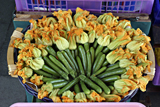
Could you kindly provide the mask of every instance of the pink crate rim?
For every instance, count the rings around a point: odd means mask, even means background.
[[[115,102],[117,103],[113,102],[106,102],[108,103],[103,102],[101,103],[16,103],[11,105],[10,107],[95,107],[99,106],[104,107],[108,106],[111,107],[146,107],[142,104],[137,102],[124,102],[126,103],[122,102]]]

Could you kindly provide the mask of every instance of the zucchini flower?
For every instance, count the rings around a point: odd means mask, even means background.
[[[90,21],[96,21],[97,20],[97,16],[94,15],[94,14],[90,14],[87,16],[87,20]]]
[[[88,35],[90,36],[88,36],[89,38],[88,42],[90,43],[93,43],[95,41],[96,35],[95,30],[91,30],[93,31],[89,31]]]
[[[75,101],[78,102],[87,102],[87,101],[85,93],[81,92],[75,95]]]
[[[50,95],[49,94],[49,99],[50,97],[53,101],[53,102],[57,103],[62,101],[61,100],[59,96],[57,95],[59,90],[61,89],[53,89]]]
[[[137,85],[134,81],[127,79],[118,79],[120,80],[116,80],[114,83],[114,86],[116,90],[120,93],[125,93],[131,90],[133,90],[139,87]]]
[[[87,21],[86,23],[87,19],[86,16],[90,15],[89,14],[89,12],[85,10],[83,10],[78,7],[77,6],[76,13],[74,16],[75,17],[73,17],[77,27],[80,28],[85,28]]]
[[[143,44],[143,42],[133,41],[131,41],[131,42],[126,45],[126,46],[130,51],[135,53],[140,50],[140,48]]]
[[[119,64],[120,68],[125,68],[129,66],[135,65],[137,63],[132,59],[133,60],[125,59],[121,59],[120,61],[119,59]]]
[[[36,58],[32,60],[31,59],[30,66],[31,68],[35,70],[38,70],[42,68],[44,64],[44,60],[41,58]]]
[[[101,96],[93,90],[91,90],[91,94],[87,95],[87,100],[88,98],[89,102],[95,102],[96,101],[101,102],[105,100],[105,98]]]
[[[74,96],[73,92],[69,91],[65,91],[62,95],[61,99],[62,97],[62,102],[74,102]]]
[[[33,52],[34,57],[37,58],[41,56],[41,50],[35,47],[34,47],[32,52]]]
[[[68,48],[69,48],[69,43],[65,38],[61,37],[54,37],[54,40],[56,45],[59,50],[64,50]]]
[[[126,19],[122,20],[119,21],[117,26],[121,26],[123,29],[127,27],[127,26],[131,26],[131,24],[129,20],[124,20]]]
[[[39,45],[38,46],[38,47],[41,51],[41,53],[43,57],[48,55],[48,51],[44,48],[47,47],[41,44]]]
[[[129,49],[126,48],[124,51],[125,53],[123,57],[123,59],[132,59],[133,55],[129,50]]]
[[[94,30],[99,23],[96,21],[88,21],[86,24],[85,30],[90,31]]]
[[[67,39],[67,32],[64,30],[60,29],[59,32],[60,36],[66,39]]]
[[[139,36],[134,36],[133,39],[135,41],[137,41],[149,44],[150,40],[151,41],[150,37],[149,37],[145,35],[137,35]]]
[[[111,53],[108,53],[106,57],[107,61],[111,64],[113,64],[117,61],[123,58],[123,56],[125,53],[123,49],[121,48],[117,49],[119,48],[115,49],[116,50],[109,52]]]
[[[130,66],[126,67],[127,72],[126,73],[121,75],[121,78],[124,79],[134,79],[136,75],[136,78],[140,78],[142,75],[142,71],[141,66],[138,67],[134,65],[132,66]]]
[[[56,19],[52,17],[48,17],[47,20],[47,21],[46,25],[49,26],[50,24],[54,24],[53,25],[58,22],[57,21]]]
[[[110,95],[106,94],[103,92],[102,91],[101,96],[104,97],[106,102],[118,102],[122,99],[121,98],[119,95],[111,94]]]
[[[95,30],[96,34],[96,38],[100,37],[104,32],[105,30],[104,31],[105,26],[100,24],[96,26]]]
[[[135,54],[134,58],[137,62],[138,64],[141,63],[145,62],[147,59],[147,55],[142,53],[139,51]]]
[[[151,48],[148,44],[144,43],[141,47],[141,49],[142,53],[146,54],[150,51],[148,50],[151,50]]]
[[[129,35],[123,35],[123,34],[118,36],[115,40],[114,40],[108,45],[108,47],[110,50],[113,50],[119,47],[119,46],[125,45],[131,41],[131,39]],[[116,34],[117,35],[117,34]],[[123,36],[122,36],[123,35]]]
[[[88,34],[84,32],[83,32],[78,36],[76,36],[76,39],[77,43],[81,43],[84,44],[88,42],[89,40]]]
[[[118,20],[116,20],[120,18],[118,17],[113,16],[113,14],[111,13],[104,13],[104,14],[99,16],[97,20],[98,22],[102,24],[106,24],[106,26],[112,27],[117,25],[118,24]]]
[[[144,76],[142,77],[141,77],[137,79],[138,85],[139,86],[141,91],[144,92],[146,91],[146,87],[149,81],[150,81],[150,77],[148,76]]]
[[[22,39],[18,38],[16,38],[11,45],[13,47],[18,48],[18,45],[23,42]]]
[[[30,81],[34,84],[38,86],[42,85],[43,83],[42,78],[43,80],[43,76],[37,76],[37,74],[34,74],[30,79]]]
[[[137,66],[140,67],[138,66],[143,66],[141,67],[142,71],[146,69],[146,67],[148,71],[151,72],[150,66],[152,65],[152,61],[147,60],[143,62],[138,64]]]
[[[69,49],[71,49],[72,50],[77,48],[76,41],[76,37],[73,35],[74,36],[70,36],[69,39]]]
[[[131,28],[125,28],[126,31],[129,36],[130,34],[130,37],[133,37],[135,29]]]
[[[25,47],[30,45],[30,40],[24,40],[23,42],[18,44],[18,48],[21,49],[25,48]]]
[[[31,23],[32,23],[34,29],[38,28],[37,23],[37,21],[32,19],[28,21]]]
[[[104,46],[108,46],[109,45],[111,36],[110,35],[102,34],[103,35],[99,37],[97,41],[99,45]]]
[[[42,41],[43,45],[52,46],[52,41],[48,35],[46,34],[42,34]]]
[[[38,92],[38,96],[37,94],[38,99],[43,99],[44,97],[48,97],[48,94],[50,94],[46,91],[40,90],[39,88]]]
[[[48,84],[43,84],[41,87],[42,92],[43,91],[47,91],[49,93],[53,90],[53,86],[52,83],[46,83]]]
[[[136,29],[138,30],[134,30],[134,36],[138,36],[144,33],[138,28]]]
[[[33,31],[35,30],[31,29],[33,30],[27,30],[27,31],[24,36],[24,38],[29,40],[33,40],[34,36],[34,32]]]
[[[68,11],[64,11],[60,10],[57,12],[56,11],[52,14],[58,18],[58,23],[62,25],[65,30],[70,31],[71,27],[75,24],[74,23],[72,19],[72,11],[69,9]]]
[[[34,36],[35,42],[35,44],[43,44],[41,37],[39,35],[35,34]]]
[[[22,73],[21,77],[28,78],[30,78],[33,74],[33,70],[32,69],[28,67],[24,67],[22,70],[23,73]]]

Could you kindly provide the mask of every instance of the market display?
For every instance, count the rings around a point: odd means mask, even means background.
[[[147,59],[147,54],[151,47],[149,46],[150,38],[143,33],[140,29],[132,29],[130,21],[126,20],[122,20],[118,21],[118,17],[113,16],[112,13],[104,13],[98,17],[92,14],[88,11],[77,8],[75,14],[73,15],[71,10],[65,11],[59,10],[57,13],[56,10],[53,14],[54,17],[47,17],[45,15],[42,19],[34,20],[30,20],[30,23],[34,26],[26,32],[23,39],[15,39],[11,46],[19,49],[19,54],[17,57],[18,60],[16,64],[17,68],[13,73],[23,78],[23,83],[29,81],[38,86],[38,98],[41,99],[47,97],[53,100],[53,102],[118,102],[127,95],[130,91],[138,88],[142,91],[146,91],[146,86],[150,79],[148,75],[144,74],[144,72],[146,69],[150,72],[150,67],[153,63]]]

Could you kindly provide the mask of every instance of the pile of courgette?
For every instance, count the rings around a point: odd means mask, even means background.
[[[76,12],[72,19],[72,10],[64,11],[60,10],[53,13],[54,18],[45,16],[37,21],[32,19],[30,22],[33,26],[33,28],[27,31],[24,36],[24,39],[15,39],[11,46],[15,47],[20,49],[18,57],[17,68],[13,74],[23,77],[23,84],[28,80],[38,86],[39,89],[37,97],[40,99],[47,97],[51,98],[55,102],[100,102],[104,101],[109,102],[109,101],[118,102],[128,94],[132,90],[139,88],[143,91],[147,90],[146,89],[146,85],[150,79],[149,76],[143,76],[145,70],[150,71],[150,67],[152,62],[147,59],[147,54],[150,49],[149,45],[150,38],[143,34],[143,32],[139,29],[136,30],[131,27],[130,21],[126,20],[118,21],[118,17],[113,16],[112,13],[105,13],[97,18],[98,17],[88,12],[77,7]]]

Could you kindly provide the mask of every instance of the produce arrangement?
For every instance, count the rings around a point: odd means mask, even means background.
[[[47,97],[53,100],[53,102],[118,102],[127,95],[130,91],[138,88],[142,91],[146,91],[146,86],[150,80],[149,76],[144,73],[145,69],[146,70],[150,71],[150,67],[153,63],[147,59],[147,54],[151,47],[149,46],[150,38],[143,33],[140,29],[132,29],[130,21],[126,20],[118,20],[119,17],[112,16],[112,13],[104,13],[98,17],[92,14],[88,11],[77,8],[75,14],[73,15],[71,10],[65,11],[60,10],[53,13],[53,17],[48,17],[44,16],[42,19],[34,20],[30,20],[30,22],[33,26],[31,29],[27,30],[25,34],[23,39],[14,39],[12,46],[19,49],[19,54],[17,57],[18,61],[16,62],[17,68],[13,73],[23,78],[23,83],[26,83],[26,81],[30,81],[38,87],[38,98],[41,99]]]

